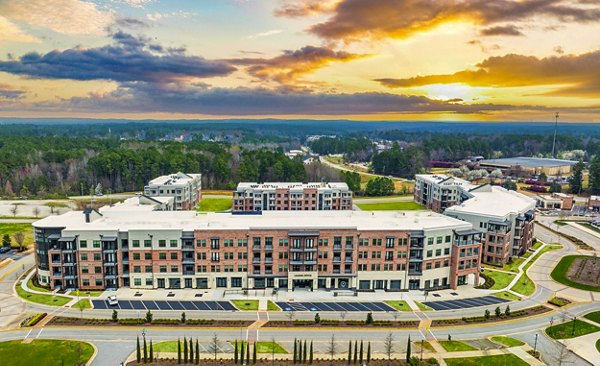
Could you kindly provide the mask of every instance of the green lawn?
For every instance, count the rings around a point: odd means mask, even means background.
[[[172,340],[174,341],[165,341],[154,344],[153,345],[153,351],[154,353],[159,352],[170,352],[177,353],[177,340]]]
[[[423,348],[423,349],[428,351],[434,353],[436,352],[432,345],[427,341],[414,341],[413,344]]]
[[[503,291],[501,292],[494,293],[491,295],[501,298],[506,299],[512,301],[517,301],[521,298],[507,291]]]
[[[537,250],[538,248],[542,246],[542,242],[537,241],[532,247],[533,250]]]
[[[502,289],[509,285],[516,275],[487,269],[483,273],[487,276],[491,278],[495,281],[494,285],[489,289],[494,290]]]
[[[30,289],[41,292],[45,292],[49,293],[52,291],[47,288],[34,285],[34,284],[31,278],[27,283],[27,287]]]
[[[448,358],[444,359],[444,360],[448,366],[508,366],[506,365],[515,366],[528,366],[528,363],[524,361],[518,357],[512,354],[500,354],[502,355],[483,356],[479,357],[459,358]]]
[[[19,247],[13,235],[18,232],[22,232],[24,235],[24,240],[23,244],[25,247],[33,245],[33,231],[31,223],[0,223],[0,239],[6,234],[10,235],[11,241],[11,247],[15,248]]]
[[[101,295],[104,292],[102,291],[83,291],[85,290],[78,291],[80,290],[76,290],[69,293],[73,296],[88,297],[88,296],[92,297],[96,297]]]
[[[362,210],[367,211],[375,211],[398,210],[424,210],[425,207],[417,203],[409,201],[399,201],[395,202],[371,203],[359,203],[355,204]]]
[[[89,309],[91,308],[91,304],[89,300],[87,299],[80,299],[79,301],[75,303],[72,307],[74,309]]]
[[[551,273],[551,277],[556,281],[571,287],[583,290],[588,291],[600,292],[600,286],[597,286],[582,284],[575,282],[566,277],[570,267],[577,258],[588,258],[592,259],[592,256],[572,255],[572,256],[564,256]]]
[[[18,295],[22,298],[29,301],[41,304],[53,306],[62,306],[71,301],[71,298],[66,297],[62,296],[47,294],[49,295],[40,294],[36,294],[28,292],[22,289],[18,283],[15,287]]]
[[[267,311],[281,311],[281,309],[275,303],[270,300],[268,300],[267,303]]]
[[[270,353],[281,354],[286,354],[288,353],[282,346],[275,342],[265,341],[260,341],[256,343],[257,351],[257,353],[265,353],[272,354]]]
[[[587,322],[576,319],[575,322],[575,331],[573,335],[573,321],[571,320],[565,322],[560,324],[554,325],[545,329],[546,334],[548,334],[551,338],[556,339],[565,339],[577,337],[595,332],[600,331],[600,327],[594,325]]]
[[[491,338],[494,342],[501,344],[507,347],[514,347],[523,346],[525,343],[517,339],[505,336],[496,336]]]
[[[211,197],[209,198],[203,198],[200,203],[199,211],[206,212],[226,211],[231,209],[232,205],[232,197],[215,198]]]
[[[478,349],[468,344],[458,341],[439,341],[440,345],[447,351],[450,352],[469,351],[476,350]]]
[[[586,318],[596,323],[600,324],[600,311],[594,311],[596,312],[589,313],[584,316]]]
[[[595,345],[597,350],[600,354],[600,337],[596,342],[597,343]]]
[[[86,364],[90,359],[94,352],[93,347],[89,344],[84,342],[60,340],[45,340],[35,339],[31,343],[27,344],[22,343],[22,340],[9,341],[0,343],[0,363],[4,365],[17,366],[44,365],[63,365]]]
[[[390,300],[388,301],[383,301],[387,304],[395,308],[396,310],[401,311],[412,311],[411,307],[410,307],[406,301],[402,300]]]
[[[245,311],[257,311],[259,307],[259,300],[231,300],[231,301],[234,305],[236,307],[240,310]]]
[[[588,223],[579,223],[579,225],[581,225],[589,229],[597,232],[600,233],[600,228],[597,227]]]
[[[422,311],[433,311],[433,309],[428,306],[421,303],[422,302],[414,301],[418,308]]]
[[[534,293],[535,289],[535,285],[532,280],[528,277],[526,273],[523,273],[520,277],[519,279],[511,289],[513,291],[525,296],[528,296]]]

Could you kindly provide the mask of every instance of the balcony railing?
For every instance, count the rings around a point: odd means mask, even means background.
[[[265,245],[265,247],[264,247],[266,251],[272,251],[273,249],[273,245]]]
[[[340,244],[334,244],[333,248],[334,252],[335,250],[340,251],[342,250],[342,245]]]

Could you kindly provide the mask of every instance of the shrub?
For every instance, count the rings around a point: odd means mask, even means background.
[[[505,310],[504,314],[508,317],[510,317],[511,313],[511,310],[509,305],[507,305],[505,309]]]
[[[499,306],[498,305],[495,309],[495,315],[496,317],[500,317],[502,313]]]
[[[26,327],[30,327],[34,326],[47,316],[47,313],[38,313],[28,320],[25,325]]]
[[[371,312],[370,311],[367,315],[366,320],[366,324],[372,324],[373,322],[373,316]]]
[[[481,273],[480,276],[485,279],[485,282],[481,285],[475,286],[475,288],[480,289],[488,289],[494,286],[495,282],[495,280],[484,273]]]
[[[113,310],[112,315],[112,320],[113,322],[117,322],[118,320],[118,314],[117,310]]]
[[[137,325],[144,324],[144,319],[134,318],[126,318],[122,319],[118,319],[118,324],[123,325]]]
[[[487,321],[490,317],[490,311],[487,309],[486,308],[484,315],[484,317]]]
[[[315,323],[318,324],[319,324],[321,320],[320,317],[319,313],[316,313],[316,314],[314,318]]]
[[[148,312],[146,314],[146,322],[151,323],[152,323],[153,315],[151,311],[149,309]]]

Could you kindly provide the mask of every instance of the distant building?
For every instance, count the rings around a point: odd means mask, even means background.
[[[537,203],[537,207],[541,209],[552,209],[569,210],[573,209],[574,201],[573,197],[563,193],[552,193],[552,195],[538,195],[536,198]]]
[[[423,205],[435,212],[441,213],[447,208],[460,203],[469,197],[464,193],[476,187],[468,181],[458,178],[441,174],[420,174],[415,176],[414,201]]]
[[[591,210],[595,211],[600,212],[600,196],[591,196],[588,201],[588,209]]]
[[[444,211],[445,215],[471,223],[475,230],[479,230],[482,235],[483,249],[482,262],[499,265],[504,265],[514,256],[523,255],[533,245],[533,231],[536,201],[529,197],[515,191],[507,190],[501,187],[485,184],[467,192],[468,198],[464,202],[448,208]]]
[[[201,199],[201,174],[186,174],[178,171],[178,173],[159,177],[150,181],[144,189],[144,195],[151,197],[173,197],[174,205],[173,203],[174,210],[192,210]]]
[[[556,176],[563,176],[570,175],[572,171],[572,167],[577,163],[576,161],[556,159],[544,158],[520,157],[516,157],[512,158],[507,158],[483,160],[479,161],[480,168],[489,168],[510,169],[514,170],[519,168],[533,175],[539,175],[542,173],[549,177]]]
[[[296,210],[352,210],[352,192],[346,183],[289,183],[280,182],[276,183],[239,183],[237,188],[233,193],[233,199],[232,212],[238,212]]]
[[[159,196],[153,197],[143,195],[129,198],[124,201],[105,208],[107,210],[127,210],[132,212],[155,211],[175,211],[174,202],[174,197],[170,196],[160,197]]]

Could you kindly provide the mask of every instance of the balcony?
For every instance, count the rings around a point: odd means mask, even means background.
[[[129,271],[125,271],[122,273],[122,277],[128,277],[130,276],[130,272]]]
[[[252,263],[256,264],[260,264],[261,260],[261,258],[259,257],[255,257],[254,259],[253,257]]]
[[[65,248],[61,250],[64,253],[74,253],[75,251],[75,249],[73,248]]]
[[[353,259],[351,256],[350,258],[346,257],[344,261],[346,262],[344,263],[353,263]]]
[[[253,270],[253,272],[252,273],[256,275],[256,274],[260,274],[261,273],[260,270]]]
[[[299,265],[303,264],[303,260],[301,259],[291,259],[290,262],[290,264],[295,265]]]
[[[117,248],[115,247],[113,248],[103,248],[102,253],[106,254],[115,253],[117,252]]]
[[[182,251],[186,252],[193,251],[194,251],[194,247],[193,244],[187,244],[182,246]]]
[[[71,280],[69,279],[74,280],[76,277],[76,275],[72,274],[66,274],[65,276],[64,274],[64,279],[67,280]]]
[[[273,249],[273,245],[265,245],[264,249],[266,250],[264,251],[272,251]]]
[[[103,277],[108,280],[115,279],[117,278],[116,274],[107,274]],[[65,278],[66,280],[66,277]]]
[[[266,258],[265,259],[265,263],[270,264],[268,263],[273,263],[273,258],[268,257]]]
[[[51,264],[60,265],[61,263],[61,261],[59,260],[53,260],[52,259]]]
[[[261,251],[261,246],[259,245],[253,245],[252,250],[255,251]]]
[[[265,270],[265,274],[273,274],[273,271],[271,270]]]
[[[182,259],[182,263],[185,264],[194,264],[195,262],[194,258],[193,257],[189,258],[191,257],[185,257]]]
[[[340,263],[341,261],[341,257],[334,257],[333,259],[333,263]]]
[[[312,252],[318,251],[317,250],[317,248],[313,246],[311,247],[305,247],[305,251]]]
[[[75,266],[75,263],[73,262],[67,262],[63,263],[63,266],[66,267],[71,267]]]
[[[122,260],[122,264],[129,264],[129,258],[123,258]]]
[[[195,271],[193,270],[184,270],[183,273],[183,275],[195,275]]]
[[[423,275],[422,270],[413,270],[415,269],[411,270],[409,268],[409,270],[408,274],[411,275]]]
[[[410,257],[409,260],[411,262],[419,262],[423,261],[423,257],[419,257],[421,256],[417,257]]]
[[[345,247],[346,250],[353,250],[354,248],[354,244],[346,244]]]
[[[300,246],[294,246],[290,247],[290,250],[294,252],[303,252],[304,250],[304,248]]]
[[[342,245],[340,244],[334,244],[333,249],[335,251],[341,251],[342,249]]]
[[[58,272],[53,272],[52,275],[54,277],[61,277],[62,275],[62,273]]]

